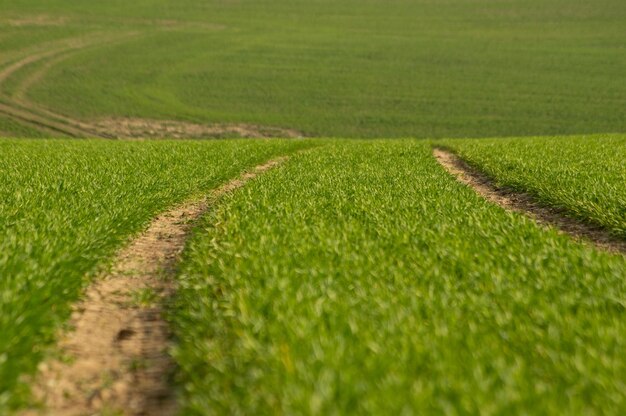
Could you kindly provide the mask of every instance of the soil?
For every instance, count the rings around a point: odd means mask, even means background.
[[[30,16],[24,17],[7,19],[0,22],[12,27],[30,27],[53,26],[62,26],[67,24],[69,20],[67,17],[61,16],[39,15]]]
[[[295,130],[241,123],[233,124],[203,124],[169,120],[160,120],[133,118],[111,118],[96,121],[91,124],[96,133],[101,134],[105,133],[117,138],[169,138],[173,139],[238,137],[245,138],[271,138],[275,137],[286,138],[294,138],[303,137],[302,133]]]
[[[525,214],[539,223],[548,226],[553,226],[577,240],[589,242],[601,249],[616,253],[626,254],[626,242],[612,235],[606,230],[598,226],[582,222],[574,218],[566,216],[564,212],[542,204],[530,195],[526,193],[518,192],[505,188],[497,187],[490,178],[470,166],[452,152],[437,147],[433,153],[438,162],[459,181],[469,186],[486,199],[508,210],[519,212]]]
[[[59,354],[41,364],[37,378],[33,383],[33,394],[43,405],[43,409],[26,410],[23,415],[87,415],[107,413],[129,415],[173,415],[177,410],[175,393],[170,382],[174,365],[168,353],[171,343],[171,335],[163,315],[164,309],[175,290],[174,276],[178,259],[192,225],[217,198],[240,187],[260,174],[284,162],[287,158],[279,158],[259,166],[217,189],[206,199],[185,204],[160,215],[152,221],[148,228],[117,255],[110,271],[97,278],[86,292],[82,301],[75,306],[69,326],[74,329],[62,335],[58,344]]]

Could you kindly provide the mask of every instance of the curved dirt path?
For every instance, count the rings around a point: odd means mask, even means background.
[[[176,264],[192,225],[217,198],[242,186],[248,181],[286,161],[285,156],[260,165],[217,189],[206,199],[184,204],[156,217],[147,229],[118,254],[110,271],[99,278],[88,288],[83,301],[76,305],[70,323],[74,330],[66,334],[58,344],[64,359],[45,362],[40,365],[40,373],[33,387],[34,395],[46,405],[42,410],[27,410],[23,415],[88,415],[105,413],[129,415],[173,415],[177,409],[175,397],[169,382],[174,366],[168,354],[170,335],[167,324],[162,317],[163,305],[175,290],[174,276]]]
[[[27,125],[40,131],[55,135],[67,135],[75,137],[87,137],[91,136],[96,137],[101,137],[97,135],[88,134],[65,124],[56,122],[48,118],[37,115],[30,111],[22,109],[13,105],[4,104],[0,102],[0,115],[3,115],[20,123]]]
[[[72,38],[61,41],[55,46],[45,50],[32,53],[22,58],[0,70],[0,94],[4,102],[0,103],[0,114],[12,119],[18,122],[47,133],[56,135],[60,134],[73,136],[83,132],[68,128],[61,123],[57,123],[34,113],[17,105],[7,94],[2,91],[3,84],[13,75],[28,66],[80,46],[80,45],[87,40]]]
[[[75,119],[55,113],[26,99],[26,94],[29,88],[42,79],[49,70],[57,64],[77,53],[89,47],[102,47],[129,40],[137,36],[136,32],[125,33],[105,36],[100,33],[91,36],[66,39],[59,42],[59,46],[43,51],[39,51],[22,58],[0,71],[0,94],[4,102],[0,104],[0,113],[35,128],[54,134],[62,134],[77,137],[108,137],[106,133],[99,132],[87,124]],[[8,94],[2,91],[3,84],[12,76],[26,67],[47,59],[51,59],[48,63],[20,82],[12,94]]]
[[[577,240],[590,242],[599,248],[616,253],[626,254],[626,241],[616,238],[603,228],[584,223],[578,220],[563,215],[563,213],[539,203],[529,194],[498,188],[490,178],[470,166],[452,152],[439,148],[435,148],[432,153],[439,163],[460,182],[470,187],[481,196],[505,209],[525,214],[542,225],[553,226]]]
[[[84,48],[115,37],[102,32],[95,32],[88,35],[79,36],[61,39],[37,49],[31,53],[29,53],[6,67],[0,71],[0,85],[6,81],[11,76],[25,67],[32,64],[48,58],[56,56],[62,53],[74,50],[79,50]]]
[[[43,79],[51,69],[72,56],[79,51],[73,50],[68,51],[62,51],[51,56],[49,60],[38,69],[28,76],[18,84],[10,95],[11,99],[17,102],[23,102],[27,101],[26,94],[32,87]],[[2,82],[0,78],[0,86]]]
[[[128,31],[123,33],[111,34],[95,32],[87,36],[59,40],[41,48],[35,48],[4,68],[0,70],[0,114],[30,127],[54,136],[115,138],[131,139],[136,138],[186,138],[218,138],[225,137],[262,138],[281,137],[292,138],[305,137],[304,133],[293,129],[243,123],[222,123],[204,124],[173,120],[160,120],[125,118],[113,118],[87,121],[83,121],[58,113],[28,99],[28,92],[30,88],[40,82],[52,68],[87,48],[108,46],[138,37],[142,33],[135,31]],[[158,24],[160,30],[223,30],[224,26],[192,23],[184,24],[179,21],[160,21],[152,24]],[[3,91],[5,82],[11,77],[28,66],[37,64],[43,61],[47,61],[16,84],[11,92]]]
[[[83,49],[78,50],[66,50],[51,56],[47,62],[31,74],[18,83],[14,90],[11,94],[3,94],[7,99],[8,104],[1,110],[6,115],[10,110],[13,114],[13,117],[20,118],[25,121],[30,123],[34,123],[43,128],[52,129],[56,132],[77,137],[109,137],[106,133],[97,131],[91,126],[78,120],[53,112],[42,106],[35,103],[28,99],[27,94],[28,90],[42,79],[55,66],[71,57]],[[6,106],[11,107],[8,112]]]

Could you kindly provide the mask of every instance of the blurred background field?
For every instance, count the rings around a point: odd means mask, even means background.
[[[70,0],[0,0],[0,69],[27,53],[53,49],[61,42],[94,37],[89,46],[79,46],[66,55],[57,54],[23,67],[0,85],[1,99],[6,102],[29,73],[42,72],[18,94],[41,106],[86,122],[115,116],[182,120],[203,123],[247,123],[295,129],[309,136],[366,137],[476,137],[622,132],[626,126],[626,50],[626,2],[619,0],[519,0],[356,0],[176,1],[154,0],[89,2]],[[35,136],[34,132],[0,118],[0,130],[6,135]]]

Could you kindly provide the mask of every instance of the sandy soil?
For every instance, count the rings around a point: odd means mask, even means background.
[[[31,27],[54,26],[62,26],[67,24],[70,19],[64,16],[54,16],[42,14],[38,14],[40,15],[35,15],[20,17],[4,19],[0,20],[0,22],[12,27]]]
[[[211,138],[230,137],[255,138],[268,138],[272,137],[289,138],[303,137],[303,134],[295,130],[241,123],[233,124],[203,124],[169,120],[160,120],[133,118],[113,118],[96,121],[92,123],[94,130],[98,133],[105,133],[118,138],[170,138],[174,139],[195,138]]]

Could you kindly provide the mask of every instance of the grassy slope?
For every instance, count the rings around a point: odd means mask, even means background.
[[[265,160],[273,155],[284,154],[307,145],[299,141],[249,142],[152,142],[60,141],[22,141],[0,140],[0,286],[0,415],[7,404],[18,400],[25,386],[18,384],[18,375],[33,371],[42,352],[52,340],[59,325],[67,317],[71,303],[76,300],[86,280],[85,275],[91,273],[109,257],[131,234],[140,230],[156,213],[189,196],[205,192],[250,166]]]
[[[20,124],[10,119],[0,116],[0,137],[24,137],[33,138],[44,137],[44,134],[33,128],[26,126]]]
[[[564,209],[569,215],[598,224],[626,239],[626,135],[602,135],[604,136],[519,138],[483,140],[453,140],[441,142],[457,151],[465,159],[478,168],[497,180],[499,184],[531,193],[547,204]]]
[[[246,414],[474,414],[478,413],[623,414],[626,408],[623,386],[626,382],[626,325],[624,318],[626,260],[579,245],[553,231],[542,230],[522,215],[510,214],[486,202],[446,174],[433,159],[428,142],[341,143],[300,155],[278,170],[268,173],[225,201],[203,223],[189,245],[180,279],[177,306],[172,317],[181,344],[174,353],[180,365],[187,414],[237,413]]]
[[[70,18],[64,27],[25,27],[20,29],[0,27],[0,51],[8,53],[39,42],[46,31],[55,36],[65,30],[67,35],[98,30],[115,33],[133,29],[143,36],[125,44],[86,51],[53,68],[48,77],[31,91],[33,98],[69,114],[87,118],[111,115],[177,118],[209,122],[248,122],[296,128],[311,134],[351,137],[446,137],[545,134],[624,131],[626,120],[623,116],[626,92],[626,56],[621,50],[625,34],[626,3],[620,0],[523,0],[519,1],[475,0],[351,0],[177,1],[153,0],[90,2],[67,0],[0,0],[0,7],[7,16],[33,15],[66,16]],[[154,19],[178,20],[177,26],[165,28],[154,23]]]

